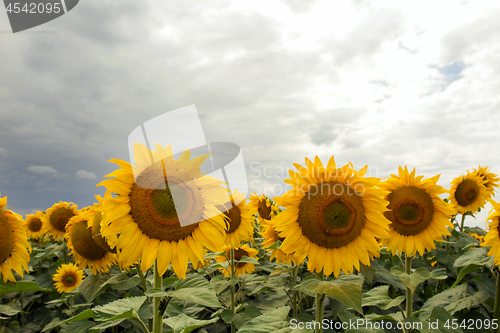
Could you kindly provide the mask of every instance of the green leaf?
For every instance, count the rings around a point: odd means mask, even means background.
[[[235,263],[250,263],[256,265],[260,264],[256,258],[251,258],[247,256],[243,256],[240,260],[235,260]]]
[[[107,329],[118,325],[124,321],[128,319],[126,318],[120,318],[118,319],[106,321],[94,326],[89,329],[89,333],[101,332],[102,331]]]
[[[129,277],[127,273],[123,272],[120,273],[110,278],[105,284],[109,285],[112,288],[116,290],[127,290],[132,288],[136,286],[140,283],[141,279],[138,275],[132,276],[134,277]]]
[[[274,244],[269,247],[265,248],[262,249],[267,250],[278,249],[281,245],[282,243],[279,239],[278,241],[274,243]]]
[[[442,307],[452,315],[456,312],[466,308],[469,309],[480,304],[489,298],[487,292],[483,291],[477,292],[472,295],[467,294],[467,284],[463,284],[456,287],[444,291],[428,299],[423,305],[421,309],[423,311],[419,316],[420,319],[426,319],[430,318],[432,310],[437,307]]]
[[[216,295],[214,291],[210,288],[183,288],[181,289],[167,292],[167,296],[176,298],[209,307],[216,308],[222,307],[218,300]]]
[[[176,286],[175,290],[178,290],[184,288],[206,288],[210,289],[211,287],[210,282],[202,276],[200,275],[191,275],[193,276],[188,276],[188,279],[184,280],[179,280]]]
[[[91,301],[94,299],[101,293],[106,289],[107,285],[104,283],[112,277],[108,274],[98,275],[93,275],[87,276],[80,285],[78,289],[89,303]]]
[[[124,318],[132,318],[136,317],[138,318],[137,314],[140,308],[144,302],[147,298],[145,295],[140,297],[134,297],[122,299],[109,303],[103,306],[97,306],[92,309],[95,321],[106,321],[119,319]]]
[[[0,296],[4,295],[5,294],[13,292],[32,291],[51,291],[51,289],[44,289],[40,288],[38,284],[35,282],[22,282],[22,281],[14,283],[10,281],[6,282],[8,283],[0,283]]]
[[[165,291],[158,289],[150,289],[143,295],[150,297],[163,297],[167,296],[167,293]]]
[[[322,281],[316,277],[309,277],[304,279],[298,287],[300,289],[311,296],[316,296],[316,294],[324,294],[341,302],[341,303],[362,313],[361,302],[362,304],[362,286],[364,278],[360,275],[343,275],[332,281]]]
[[[494,258],[486,255],[490,251],[486,248],[482,247],[473,249],[467,251],[456,260],[454,264],[455,267],[462,267],[474,264],[482,266],[492,266],[494,263]]]
[[[75,316],[65,320],[61,321],[53,321],[48,324],[43,328],[42,332],[50,331],[55,328],[62,325],[69,323],[74,322],[81,320],[88,319],[93,317],[93,313],[91,309],[88,309]]]
[[[281,264],[272,269],[272,273],[271,271],[270,276],[279,275],[277,274],[288,273],[292,271],[295,268],[289,265]]]
[[[290,323],[286,319],[290,310],[289,306],[285,306],[268,312],[253,319],[241,327],[238,331],[238,333],[267,333],[289,327]]]
[[[79,288],[80,291],[89,302],[93,301],[97,297],[103,292],[110,287],[117,290],[126,290],[130,289],[134,287],[140,283],[140,276],[129,277],[126,272],[121,272],[115,275],[106,274],[101,276],[90,276],[85,279],[82,283]],[[86,280],[91,279],[88,281]]]
[[[417,268],[414,272],[408,275],[402,267],[395,266],[391,268],[391,274],[400,278],[403,283],[414,293],[416,289],[419,284],[428,280],[441,280],[447,278],[446,269],[440,269],[434,270],[431,274],[426,268],[422,267]]]
[[[3,315],[11,316],[15,315],[21,311],[13,308],[13,307],[1,304],[0,305],[0,314],[5,314]]]
[[[163,319],[163,323],[171,327],[174,331],[174,333],[187,333],[192,331],[198,328],[217,322],[218,318],[207,320],[200,320],[194,319],[184,314],[180,314],[175,317],[167,318]]]
[[[221,293],[223,291],[228,287],[230,286],[230,284],[228,280],[222,275],[217,275],[213,277],[210,282],[211,286],[217,295]]]
[[[382,310],[386,310],[392,307],[398,306],[400,304],[405,300],[405,296],[399,296],[394,299],[390,298],[388,294],[388,285],[379,286],[372,289],[364,294],[363,293],[362,306],[376,306]]]
[[[376,282],[380,282],[384,284],[389,284],[394,286],[402,290],[406,290],[404,283],[397,277],[391,274],[391,272],[387,269],[379,264],[376,259],[371,263],[371,267],[372,267],[376,270],[375,273],[373,281]]]
[[[449,304],[445,309],[452,315],[456,312],[466,308],[470,309],[475,306],[478,306],[489,298],[487,292],[483,291],[479,291],[472,295],[468,295],[454,302]]]
[[[81,321],[73,322],[66,324],[62,326],[61,333],[88,333],[93,326],[95,326],[95,322],[86,320],[88,321]]]
[[[468,273],[482,268],[484,266],[482,266],[475,264],[470,264],[465,267],[461,269],[459,274],[455,282],[451,287],[452,288],[454,288],[463,278]]]

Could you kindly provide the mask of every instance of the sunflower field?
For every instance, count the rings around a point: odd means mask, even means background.
[[[44,211],[22,217],[7,202],[7,196],[0,197],[0,332],[202,332],[206,333],[365,332],[500,332],[500,205],[492,199],[500,180],[489,168],[480,166],[454,179],[448,190],[438,184],[439,175],[426,178],[405,166],[384,178],[366,177],[367,167],[356,170],[351,163],[337,167],[333,156],[327,161],[305,159],[305,165],[295,164],[285,182],[290,190],[278,197],[229,191],[225,183],[200,171],[208,155],[191,158],[191,151],[185,151],[175,160],[170,147],[156,146],[156,152],[137,143],[134,147],[135,166],[118,159],[111,160],[118,168],[97,185],[107,189],[103,197],[97,196],[94,206],[78,208],[75,204],[61,201]],[[493,206],[483,229],[466,225],[489,201]]]

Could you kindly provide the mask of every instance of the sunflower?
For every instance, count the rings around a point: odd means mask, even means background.
[[[261,234],[264,239],[262,243],[262,248],[268,248],[275,244],[276,242],[281,241],[281,243],[285,240],[279,236],[275,229],[273,220],[267,220],[266,227],[261,233]],[[293,261],[297,266],[305,260],[305,255],[301,258],[295,256],[294,253],[290,254],[286,254],[278,248],[276,249],[269,249],[265,251],[271,251],[271,259],[272,261],[275,257],[278,264],[282,262],[286,264],[291,264]]]
[[[66,225],[73,216],[77,215],[78,212],[77,207],[74,203],[69,203],[60,201],[59,203],[55,204],[50,208],[49,208],[44,216],[42,216],[42,220],[49,229],[50,233],[57,238],[64,238],[65,230]]]
[[[44,235],[47,230],[47,226],[43,221],[42,217],[44,213],[38,210],[35,214],[26,215],[26,218],[24,222],[24,227],[26,231],[28,237],[34,240],[40,239]]]
[[[63,264],[57,269],[56,273],[53,277],[54,284],[56,288],[56,290],[60,293],[66,292],[70,292],[77,288],[82,282],[84,277],[83,270],[79,268],[72,263],[67,264]]]
[[[245,256],[251,258],[256,258],[258,250],[251,248],[246,245],[239,246],[241,247],[234,248],[234,257],[236,261],[240,260]],[[255,265],[251,263],[239,262],[241,263],[236,263],[235,275],[237,276],[245,274],[250,274],[255,271]],[[219,263],[226,262],[230,258],[230,254],[231,246],[225,245],[222,249],[223,255],[216,256],[216,261]],[[226,268],[219,267],[219,270],[221,270],[225,277],[231,277],[230,267]]]
[[[26,230],[23,227],[22,217],[8,209],[4,209],[7,205],[7,197],[0,198],[0,274],[3,278],[4,283],[8,281],[17,282],[11,270],[13,270],[23,278],[23,267],[26,272],[29,272],[28,263],[30,259],[28,251],[31,252],[32,249],[27,240]]]
[[[330,275],[338,276],[341,270],[347,273],[360,268],[360,262],[370,266],[370,257],[379,255],[380,250],[376,238],[384,238],[388,236],[388,221],[382,214],[386,209],[387,201],[382,198],[388,193],[377,188],[379,178],[365,177],[367,166],[358,171],[354,170],[351,163],[341,168],[336,168],[333,155],[325,168],[317,155],[313,162],[305,158],[306,167],[294,163],[298,171],[289,170],[290,178],[284,182],[294,187],[280,197],[275,198],[277,205],[287,208],[274,218],[274,227],[280,237],[285,239],[279,249],[285,253],[294,253],[299,257],[308,256],[308,269]]]
[[[223,182],[206,175],[201,175],[200,167],[209,155],[204,155],[191,159],[191,153],[188,149],[182,153],[178,160],[174,160],[170,146],[164,148],[156,143],[157,152],[150,150],[138,142],[134,146],[134,157],[137,167],[121,160],[110,160],[121,168],[106,176],[116,178],[105,180],[96,186],[102,185],[118,195],[102,203],[103,219],[101,223],[101,235],[107,239],[110,246],[117,248],[119,259],[123,258],[125,265],[131,265],[140,258],[142,271],[148,270],[156,260],[159,274],[163,275],[171,263],[174,271],[180,278],[185,278],[189,259],[194,266],[199,261],[204,261],[204,246],[215,252],[224,245],[226,223],[221,211],[217,207],[229,201],[228,191]]]
[[[498,177],[498,175],[491,172],[489,167],[482,167],[479,165],[477,171],[475,168],[473,169],[476,175],[477,175],[483,179],[483,181],[487,181],[484,184],[488,193],[490,194],[488,198],[489,198],[494,195],[495,187],[499,188],[499,184],[500,180]]]
[[[75,263],[84,269],[88,267],[94,276],[95,275],[108,272],[110,267],[117,262],[116,254],[109,252],[111,249],[103,244],[100,246],[93,236],[93,226],[97,212],[91,209],[87,209],[79,212],[76,216],[72,217],[66,226],[66,232],[65,237],[67,241],[67,247],[71,250],[70,254],[74,256]]]
[[[455,209],[455,213],[457,212],[461,214],[478,212],[480,208],[484,207],[490,195],[485,185],[489,181],[475,173],[470,173],[468,170],[467,174],[454,179],[451,184],[449,200]]]
[[[495,265],[500,266],[500,212],[500,203],[496,202],[492,199],[493,208],[488,216],[487,221],[491,221],[487,226],[488,232],[484,238],[484,242],[480,246],[486,247],[490,247],[490,251],[488,252],[488,256],[494,256],[494,261]]]
[[[228,244],[234,248],[238,247],[242,241],[248,241],[252,239],[253,233],[252,216],[245,199],[244,195],[235,190],[231,195],[231,201],[222,206],[216,207],[221,211],[223,211],[228,223],[226,231],[225,244]]]
[[[258,195],[254,192],[250,197],[249,209],[253,215],[257,215],[257,218],[260,225],[263,229],[267,224],[267,222],[274,219],[276,214],[279,212],[279,208],[274,201],[263,194]]]
[[[438,195],[447,193],[446,189],[436,184],[439,179],[439,175],[423,180],[423,176],[415,177],[415,169],[410,173],[405,165],[404,171],[400,166],[398,170],[399,175],[392,174],[390,178],[380,184],[379,187],[390,192],[386,198],[389,202],[388,209],[384,214],[392,223],[390,227],[389,238],[383,239],[383,244],[394,253],[400,253],[405,252],[406,256],[415,255],[417,251],[422,255],[427,250],[435,249],[434,240],[442,240],[442,235],[450,235],[447,227],[454,229],[449,219],[455,212],[450,204],[443,201]]]

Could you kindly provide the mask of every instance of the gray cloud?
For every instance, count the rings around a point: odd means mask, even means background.
[[[89,172],[84,170],[78,170],[75,174],[76,177],[84,179],[95,179],[97,178],[95,174],[93,172]]]
[[[27,168],[27,170],[30,172],[41,175],[46,175],[54,177],[57,177],[59,174],[59,172],[53,168],[49,166],[42,166],[32,165]]]

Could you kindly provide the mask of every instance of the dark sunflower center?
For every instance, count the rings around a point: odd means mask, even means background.
[[[80,255],[86,259],[91,260],[97,260],[102,258],[107,252],[96,243],[92,237],[92,232],[91,228],[87,228],[87,221],[83,221],[75,224],[73,227],[71,234],[71,241],[73,245],[74,250]]]
[[[361,197],[352,189],[347,185],[334,181],[330,182],[313,185],[301,200],[299,207],[299,212],[297,221],[301,227],[304,236],[314,243],[322,247],[329,248],[336,248],[344,246],[356,239],[360,234],[365,222],[365,211]]]
[[[226,208],[222,207],[218,207],[220,211],[223,211],[230,207],[232,207],[228,210],[224,212],[224,216],[225,214],[229,219],[229,228],[226,233],[232,233],[236,231],[240,225],[241,223],[241,213],[239,209],[235,204],[233,208],[233,206],[232,203],[229,203],[225,205]]]
[[[64,285],[68,287],[73,286],[76,282],[76,278],[72,275],[66,275],[63,279],[62,281]]]
[[[406,236],[412,235],[416,235],[426,229],[433,219],[434,207],[433,201],[429,194],[424,190],[414,186],[403,186],[392,191],[387,197],[389,204],[387,207],[391,210],[383,213],[392,223],[391,226],[399,233]]]
[[[108,252],[112,253],[116,253],[116,248],[111,248],[108,244],[105,239],[101,234],[101,229],[102,213],[98,212],[94,217],[91,230],[93,239],[96,243],[99,246]]]
[[[37,232],[41,230],[42,224],[41,220],[38,218],[32,218],[29,223],[28,226],[29,226],[29,230],[33,232]]]
[[[0,264],[4,262],[8,258],[12,252],[13,247],[14,243],[13,233],[7,218],[4,213],[0,209]]]
[[[246,251],[242,249],[237,249],[239,250],[234,250],[234,257],[236,261],[242,260],[243,256],[249,256],[247,252]],[[237,268],[241,268],[241,267],[245,266],[246,263],[237,263]],[[230,253],[228,250],[227,255],[227,257],[230,258]]]
[[[148,184],[148,188],[144,188],[134,184],[131,189],[130,198],[131,214],[133,219],[138,225],[139,229],[150,238],[168,241],[176,241],[187,238],[197,227],[197,223],[204,220],[203,215],[204,208],[203,203],[203,197],[199,188],[193,187],[193,184],[187,176],[179,172],[175,175],[168,175],[162,170],[162,163],[157,163],[141,173],[137,178],[136,182],[140,184]],[[179,217],[185,222],[186,226],[182,227],[180,223]]]
[[[471,179],[466,179],[460,183],[457,187],[455,194],[455,198],[460,205],[465,207],[471,205],[477,198],[479,194],[479,188],[478,183]]]
[[[51,214],[50,221],[51,225],[56,229],[60,231],[65,232],[65,227],[71,217],[75,216],[75,215],[71,209],[65,208],[60,208],[56,210]]]
[[[271,217],[271,208],[266,205],[266,201],[267,202],[265,199],[261,199],[258,203],[258,213],[260,217],[266,220],[269,220]]]

